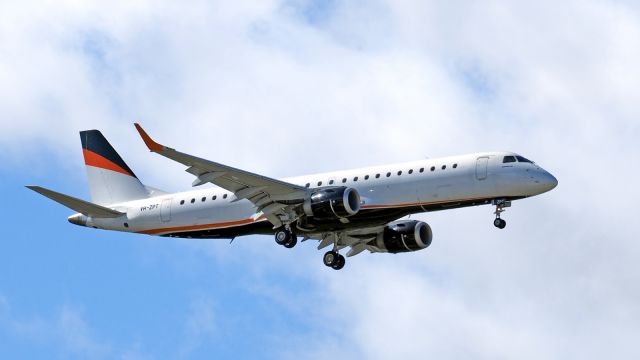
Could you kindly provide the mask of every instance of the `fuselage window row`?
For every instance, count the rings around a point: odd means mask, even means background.
[[[408,175],[414,174],[414,169],[409,169],[407,172]],[[328,181],[328,185],[334,185],[335,181],[333,179]],[[317,187],[322,187],[323,181],[317,181]],[[353,177],[353,182],[356,182],[361,178],[358,176]],[[362,178],[365,180],[369,180],[371,177],[370,175],[366,175]],[[373,176],[378,179],[382,176],[379,172]],[[435,165],[430,168],[430,172],[434,172],[436,169]],[[397,176],[401,176],[403,173],[402,169],[397,172]],[[425,172],[425,167],[419,169],[420,174]],[[441,165],[441,169],[446,171],[447,165]],[[349,179],[343,178],[341,183],[347,183]],[[306,189],[311,187],[311,183],[306,183],[305,185]],[[456,169],[458,166],[457,162],[452,165],[452,168]],[[386,177],[391,177],[392,173],[387,171]]]
[[[213,201],[217,200],[217,195],[213,195],[211,199]],[[190,201],[191,204],[194,204],[196,201],[195,197],[194,199],[193,197]],[[221,197],[224,199],[227,199],[228,195],[229,194],[225,194]],[[205,202],[207,198],[206,197],[202,197],[200,201]],[[185,203],[185,200],[181,200],[179,204],[182,205],[186,204]]]

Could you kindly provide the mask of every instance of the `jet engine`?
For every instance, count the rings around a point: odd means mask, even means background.
[[[392,223],[386,226],[376,239],[368,244],[377,247],[382,252],[394,253],[411,252],[421,250],[427,248],[431,244],[433,235],[430,227],[426,222],[412,220],[400,221]]]
[[[360,209],[360,196],[356,189],[345,187],[328,187],[326,188],[320,188],[312,192],[310,196],[304,201],[303,208],[305,214],[316,219],[330,220],[344,218],[357,214]]]

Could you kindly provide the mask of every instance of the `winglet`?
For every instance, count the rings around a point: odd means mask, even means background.
[[[138,123],[134,123],[134,124],[136,128],[149,150],[153,152],[161,152],[165,148],[163,145],[159,144],[152,139]]]

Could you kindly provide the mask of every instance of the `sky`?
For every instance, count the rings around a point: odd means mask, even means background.
[[[371,359],[567,359],[640,359],[640,244],[635,230],[640,126],[640,5],[631,1],[429,1],[391,0],[187,1],[27,1],[0,1],[0,190],[4,197],[0,243],[0,358],[126,359],[207,358],[321,359],[330,356]],[[325,268],[315,244],[303,243],[291,250],[277,246],[270,236],[247,236],[234,241],[171,239],[93,230],[74,226],[65,220],[73,212],[24,188],[36,184],[89,200],[78,131],[99,128],[145,184],[170,191],[188,190],[193,179],[182,166],[148,152],[132,125],[138,121],[159,141],[186,152],[271,177],[283,177],[481,151],[511,150],[530,158],[558,177],[559,186],[550,193],[517,202],[503,216],[509,224],[502,232],[493,227],[492,207],[477,207],[411,216],[430,223],[435,237],[428,250],[407,254],[363,254],[349,259],[342,272]]]

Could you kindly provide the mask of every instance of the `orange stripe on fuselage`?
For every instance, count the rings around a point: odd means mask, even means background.
[[[249,224],[260,221],[264,220],[264,217],[261,217],[256,220],[252,219],[246,219],[238,221],[227,222],[221,223],[207,224],[187,226],[176,227],[170,228],[152,229],[148,230],[138,231],[138,233],[152,235],[156,235],[162,233],[180,232],[184,231],[197,230],[205,230],[223,228]]]
[[[117,172],[130,176],[134,176],[132,174],[118,165],[98,154],[87,149],[83,149],[83,153],[86,165],[97,167]]]

